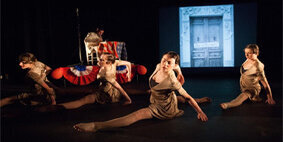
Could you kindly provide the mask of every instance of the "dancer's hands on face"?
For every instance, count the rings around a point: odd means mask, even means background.
[[[208,118],[205,113],[201,112],[202,113],[198,113],[197,118],[201,120],[201,121],[205,121],[204,122],[208,120]]]

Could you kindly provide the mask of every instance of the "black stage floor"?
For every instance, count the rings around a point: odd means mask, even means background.
[[[171,120],[161,120],[153,119],[140,121],[130,126],[126,127],[103,130],[93,133],[83,133],[75,131],[72,127],[75,124],[80,122],[103,121],[126,115],[140,108],[147,107],[149,103],[149,95],[144,94],[134,95],[130,89],[129,93],[134,103],[126,107],[119,104],[109,104],[105,105],[93,104],[87,105],[75,110],[63,110],[55,112],[43,113],[36,113],[30,108],[17,104],[6,106],[1,109],[1,142],[8,142],[84,142],[88,141],[109,142],[171,142],[175,141],[182,142],[215,142],[241,142],[245,141],[252,142],[282,142],[282,86],[281,82],[269,82],[271,86],[274,97],[277,104],[273,106],[268,105],[264,103],[253,103],[246,100],[242,106],[224,111],[220,109],[219,104],[222,102],[228,101],[234,98],[240,93],[239,86],[239,78],[220,78],[222,79],[210,78],[203,79],[197,78],[186,79],[184,87],[194,98],[206,96],[211,97],[214,102],[200,105],[209,118],[208,122],[202,122],[197,120],[196,113],[192,107],[187,104],[180,104],[179,108],[184,110],[185,114],[181,117]],[[2,97],[12,94],[18,91],[16,86],[3,84],[1,89]],[[147,89],[143,87],[148,85],[146,79],[140,79],[140,82],[133,81],[132,83],[123,86],[127,88],[138,88]],[[58,97],[58,101],[63,102],[71,98],[65,97]]]

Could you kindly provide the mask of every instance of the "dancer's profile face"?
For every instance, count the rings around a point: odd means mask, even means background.
[[[19,64],[19,66],[23,69],[31,68],[31,63],[28,63],[24,61],[21,61]]]
[[[176,65],[175,62],[176,62],[174,58],[171,58],[166,54],[162,57],[161,62],[161,68],[164,72],[168,72],[172,70],[175,66]]]
[[[101,37],[104,33],[104,30],[99,30],[98,33]]]

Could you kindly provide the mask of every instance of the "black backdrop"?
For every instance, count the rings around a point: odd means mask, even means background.
[[[129,61],[145,65],[151,73],[156,63],[159,61],[159,49],[158,12],[160,7],[211,4],[214,2],[207,0],[194,0],[187,2],[180,0],[155,0],[133,1],[129,2],[123,1],[114,1],[106,0],[98,2],[96,1],[51,1],[45,0],[41,1],[35,0],[1,0],[1,75],[8,77],[8,80],[14,82],[19,81],[22,76],[23,71],[18,66],[17,58],[20,53],[28,51],[34,53],[40,61],[44,62],[53,68],[75,64],[80,62],[79,57],[77,22],[80,22],[81,42],[88,31],[94,31],[97,24],[103,24],[105,29],[105,38],[117,41],[125,41],[127,45],[128,57]],[[272,1],[254,0],[235,0],[229,2],[238,3],[251,1],[258,3],[257,43],[259,44],[261,52],[260,58],[266,66],[266,73],[269,78],[281,81],[282,77],[282,4],[281,0]],[[81,43],[83,60],[85,61],[85,52],[83,43]],[[78,21],[76,15],[76,8],[79,8],[80,20]],[[228,1],[218,1],[214,4],[226,3]]]

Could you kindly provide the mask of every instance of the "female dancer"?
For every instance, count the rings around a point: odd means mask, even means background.
[[[74,128],[79,131],[90,132],[95,132],[98,130],[113,127],[121,127],[130,125],[140,120],[146,119],[150,119],[154,117],[161,119],[170,119],[181,116],[184,112],[178,109],[177,103],[177,99],[176,95],[174,91],[177,91],[188,100],[189,104],[198,112],[197,118],[203,121],[207,121],[208,119],[205,113],[201,109],[193,98],[185,91],[180,83],[177,79],[175,75],[173,70],[179,62],[179,55],[172,51],[170,51],[163,55],[162,59],[160,64],[158,64],[154,72],[149,79],[149,85],[151,89],[151,95],[150,100],[151,104],[146,108],[141,109],[137,111],[122,117],[107,121],[103,122],[80,123],[75,125],[74,124]]]
[[[53,111],[57,109],[59,109],[63,106],[64,109],[75,109],[87,104],[95,103],[96,102],[102,104],[119,102],[122,96],[125,97],[126,101],[125,100],[124,105],[127,105],[132,103],[131,99],[121,86],[119,84],[116,80],[116,66],[125,65],[129,68],[128,77],[130,80],[130,75],[131,69],[130,71],[131,64],[130,62],[119,60],[115,60],[115,57],[111,54],[107,53],[103,53],[100,57],[98,64],[100,67],[99,73],[97,75],[97,79],[99,82],[98,88],[95,89],[92,94],[87,95],[82,98],[78,100],[73,101],[60,104],[59,104],[55,106],[44,106],[36,110],[41,112],[48,111]]]
[[[267,95],[267,98],[266,103],[271,104],[275,104],[275,101],[273,99],[271,90],[265,75],[264,70],[264,64],[260,62],[258,58],[257,57],[259,54],[259,47],[255,44],[248,44],[244,50],[247,60],[243,63],[240,69],[241,76],[240,79],[241,94],[236,98],[232,101],[220,104],[220,105],[222,109],[226,109],[239,106],[243,102],[249,98],[251,101],[258,102],[262,100],[259,96],[259,95],[261,88],[259,81],[260,81],[266,91]]]
[[[50,104],[54,105],[56,104],[55,97],[55,93],[54,89],[48,86],[47,84],[50,83],[46,76],[50,73],[52,69],[50,67],[39,61],[37,59],[32,53],[22,53],[19,57],[19,61],[20,61],[19,65],[22,69],[26,69],[28,70],[27,75],[27,77],[33,80],[34,87],[31,92],[26,93],[22,93],[18,95],[5,98],[0,100],[0,107],[13,103],[18,100],[23,103],[29,105]]]

